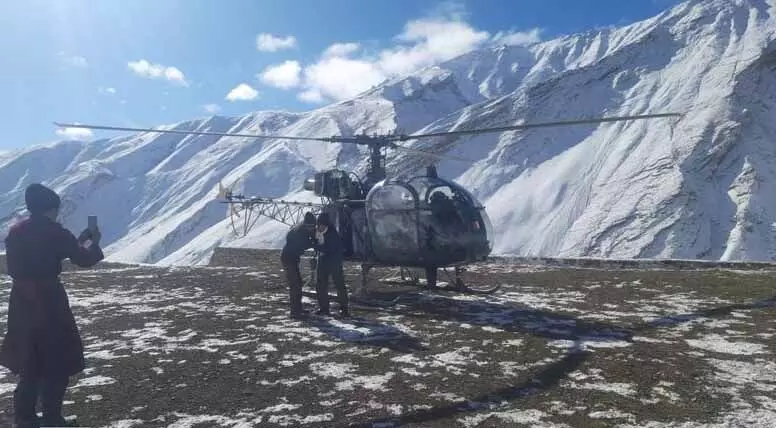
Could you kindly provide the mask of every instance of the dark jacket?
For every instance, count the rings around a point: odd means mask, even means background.
[[[319,253],[319,260],[326,262],[330,261],[333,262],[342,262],[344,255],[344,248],[339,235],[334,227],[329,226],[323,238],[323,243],[316,243],[315,248]]]
[[[281,261],[284,263],[298,263],[299,260],[304,251],[313,247],[314,243],[314,225],[311,225],[302,223],[294,226],[290,229],[286,236],[286,243],[281,252]]]
[[[9,301],[7,330],[0,351],[0,363],[14,373],[19,374],[33,367],[45,374],[71,376],[83,370],[85,365],[81,338],[72,313],[66,291],[59,279],[64,258],[78,266],[91,267],[104,258],[102,250],[96,244],[84,249],[73,234],[58,223],[43,216],[33,216],[12,227],[5,240],[7,272],[12,277],[12,287]]]

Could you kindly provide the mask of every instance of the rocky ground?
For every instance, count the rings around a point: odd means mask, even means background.
[[[246,255],[222,257],[216,264],[233,266],[169,268],[113,265],[94,270],[68,270],[63,276],[85,343],[89,368],[72,382],[65,409],[84,426],[102,427],[401,426],[456,427],[534,426],[545,427],[627,427],[776,426],[776,273],[771,270],[679,270],[589,269],[532,265],[504,261],[478,266],[466,275],[471,283],[484,286],[502,284],[500,292],[486,297],[407,289],[395,307],[356,306],[353,319],[315,317],[305,321],[288,320],[284,282],[275,252],[254,252]],[[15,377],[0,371],[0,426],[9,426]],[[4,332],[10,283],[5,275],[0,293],[0,322]],[[383,297],[398,295],[376,281],[371,286]],[[349,280],[356,280],[356,269],[348,268]]]

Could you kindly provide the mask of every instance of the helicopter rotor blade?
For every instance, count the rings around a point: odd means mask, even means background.
[[[54,122],[54,125],[63,128],[77,128],[103,130],[137,132],[148,132],[191,135],[201,135],[227,137],[262,138],[267,139],[298,140],[329,142],[351,142],[356,140],[348,137],[299,137],[272,135],[244,134],[240,133],[223,133],[200,131],[162,130],[163,129],[143,128],[120,127],[96,125],[76,124],[66,124]]]
[[[470,130],[452,131],[421,134],[396,136],[394,140],[403,141],[424,138],[473,134],[493,133],[534,128],[587,124],[649,119],[671,117],[683,117],[682,113],[659,113],[655,114],[598,118],[534,123],[529,123],[517,125],[489,128],[483,128]]]
[[[448,154],[443,155],[428,151],[407,147],[406,146],[392,145],[391,148],[398,150],[408,151],[406,152],[415,153],[424,156],[428,156],[437,158],[441,160],[450,160],[471,163],[475,163],[476,161],[471,159],[448,155]]]

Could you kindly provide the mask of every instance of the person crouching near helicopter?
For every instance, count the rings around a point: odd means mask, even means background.
[[[341,316],[350,317],[348,306],[348,295],[344,280],[343,264],[344,260],[344,249],[340,237],[326,213],[320,213],[317,219],[317,229],[315,249],[319,252],[316,272],[317,282],[316,292],[319,305],[318,315],[330,315],[328,288],[329,277],[331,277],[337,290],[337,296]]]
[[[281,263],[286,274],[289,288],[290,312],[291,318],[297,319],[303,317],[305,313],[302,304],[302,279],[300,269],[300,263],[301,257],[305,250],[313,248],[315,236],[316,219],[313,213],[307,212],[304,217],[303,222],[292,227],[286,235],[286,243],[283,248],[281,254]]]
[[[63,285],[59,279],[64,258],[81,267],[92,267],[105,258],[99,244],[101,237],[99,230],[86,229],[77,238],[57,221],[61,199],[54,191],[40,184],[32,184],[26,189],[25,198],[30,217],[13,226],[5,239],[7,272],[12,279],[7,316],[7,329],[0,351],[0,364],[20,377],[14,395],[14,418],[17,427],[69,426],[61,414],[64,396],[71,376],[83,371],[85,364],[82,341]],[[35,408],[40,395],[43,419],[38,421]],[[86,241],[92,242],[85,248]]]

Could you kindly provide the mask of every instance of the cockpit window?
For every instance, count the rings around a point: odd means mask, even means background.
[[[389,184],[380,184],[371,190],[367,198],[367,212],[371,236],[370,240],[371,250],[382,259],[397,262],[407,262],[401,258],[408,254],[418,254],[417,200],[411,189],[401,184]]]
[[[452,199],[455,195],[453,191],[450,187],[446,186],[441,186],[443,187],[438,187],[430,189],[428,196],[428,203],[431,203],[432,200],[439,199]]]
[[[416,205],[416,200],[411,191],[403,186],[395,184],[387,184],[382,187],[374,189],[369,196],[369,209],[376,210],[414,209]]]
[[[435,193],[441,193],[457,203],[467,205],[478,205],[467,191],[455,183],[438,178],[422,176],[416,177],[409,181],[409,185],[416,191],[419,196],[422,207],[427,209],[432,199]]]

